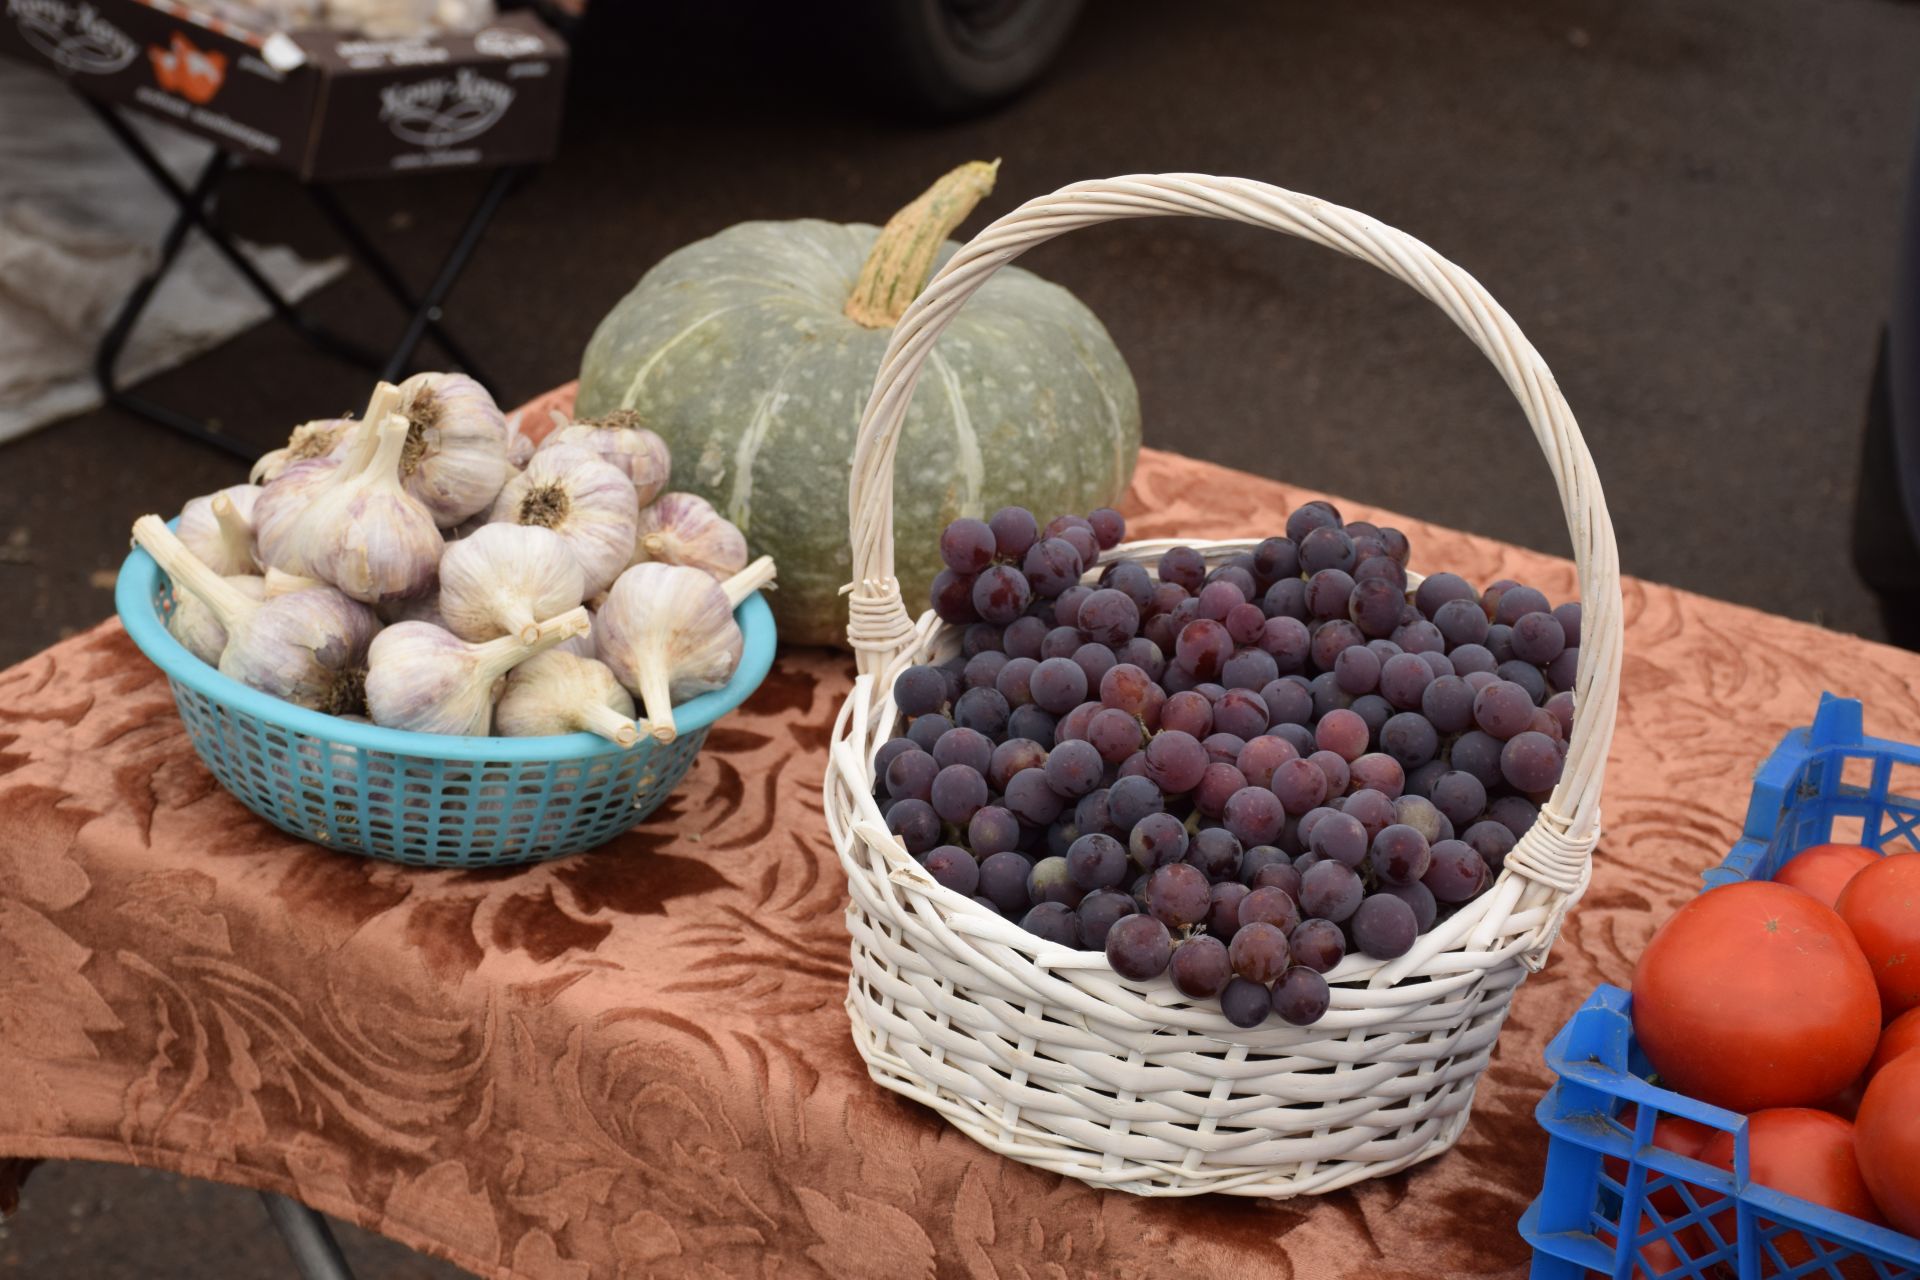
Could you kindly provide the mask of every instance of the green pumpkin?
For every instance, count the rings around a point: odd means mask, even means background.
[[[957,169],[882,229],[812,220],[743,223],[674,252],[649,271],[601,323],[584,354],[576,412],[584,418],[630,408],[667,441],[673,458],[671,488],[704,495],[745,533],[753,553],[774,556],[779,587],[769,597],[785,642],[843,644],[846,612],[840,589],[852,577],[848,525],[849,474],[857,427],[895,321],[934,267],[959,247],[945,238],[992,184],[990,165]],[[924,610],[938,563],[937,534],[952,519],[1019,504],[1043,519],[1116,502],[1132,476],[1140,441],[1139,397],[1127,366],[1100,321],[1067,291],[1021,269],[1003,268],[961,309],[923,370],[897,452],[894,490],[896,568],[910,613]]]

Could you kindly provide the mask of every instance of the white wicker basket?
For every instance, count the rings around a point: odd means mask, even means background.
[[[1542,964],[1566,913],[1585,888],[1599,828],[1598,800],[1615,713],[1621,658],[1621,605],[1615,540],[1596,474],[1567,404],[1537,352],[1476,281],[1418,241],[1355,212],[1254,181],[1198,175],[1155,175],[1082,182],[1029,202],[982,230],[929,284],[898,324],[865,412],[854,457],[850,506],[854,570],[849,629],[861,675],[837,722],[825,790],[825,815],[849,881],[852,970],[848,1007],[855,1041],[877,1083],[935,1108],[971,1137],[1001,1154],[1095,1184],[1151,1196],[1218,1192],[1274,1198],[1323,1191],[1401,1169],[1450,1148],[1465,1125],[1474,1089],[1519,981]],[[1562,782],[1489,891],[1389,963],[1351,955],[1332,972],[1332,1009],[1316,1026],[1296,1030],[1274,1019],[1249,1032],[1227,1022],[1214,1002],[1191,1005],[1164,979],[1142,984],[1118,978],[1102,956],[1045,941],[935,883],[888,832],[873,798],[873,752],[896,731],[891,679],[907,665],[951,655],[959,636],[929,613],[911,620],[892,574],[892,462],[901,424],[923,363],[954,313],[1001,265],[1063,232],[1112,220],[1172,214],[1239,221],[1301,237],[1376,265],[1439,305],[1494,363],[1521,405],[1550,464],[1574,543],[1584,614],[1576,716]],[[1152,565],[1170,542],[1126,544],[1113,553]],[[1197,543],[1215,560],[1252,546],[1251,542]]]

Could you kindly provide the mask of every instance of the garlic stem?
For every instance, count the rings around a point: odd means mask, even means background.
[[[623,747],[630,747],[638,741],[639,731],[635,721],[602,703],[584,702],[578,707],[578,715],[582,729],[596,734]]]
[[[237,622],[259,608],[259,603],[249,599],[191,552],[165,524],[158,515],[149,514],[138,519],[133,526],[133,539],[154,559],[176,588],[190,591],[209,607],[223,627],[231,631]]]
[[[539,624],[525,600],[505,593],[496,597],[492,612],[493,618],[507,634],[516,636],[524,643],[533,644],[539,637]]]
[[[774,582],[777,570],[774,560],[769,556],[762,556],[720,584],[731,606],[737,609],[746,597]]]
[[[221,540],[240,563],[254,564],[253,529],[239,511],[227,493],[221,491],[212,497],[210,506],[220,532]]]
[[[503,636],[472,646],[478,660],[477,672],[488,681],[503,677],[515,666],[575,635],[587,633],[591,628],[586,608],[577,606],[572,610],[535,624],[532,638],[523,638],[519,633]]]
[[[649,734],[662,744],[673,742],[677,736],[670,687],[670,672],[667,664],[658,653],[647,653],[637,669],[638,692],[647,713]]]

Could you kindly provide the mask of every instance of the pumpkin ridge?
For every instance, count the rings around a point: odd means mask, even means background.
[[[950,403],[953,427],[959,438],[959,456],[962,461],[958,477],[961,483],[961,491],[957,499],[958,509],[964,513],[988,514],[980,508],[980,496],[984,487],[984,463],[978,434],[973,426],[958,377],[937,350],[929,354],[929,362],[939,374],[941,382]]]
[[[750,524],[754,466],[757,456],[771,426],[773,417],[784,402],[783,388],[789,374],[804,359],[814,354],[814,347],[800,347],[784,364],[741,436],[735,451],[735,476],[727,507],[728,518],[737,526],[744,529]]]
[[[683,329],[656,349],[640,366],[625,393],[617,402],[621,406],[634,407],[647,377],[659,363],[673,348],[712,321],[724,315],[759,305],[757,301],[733,303],[711,311]]]

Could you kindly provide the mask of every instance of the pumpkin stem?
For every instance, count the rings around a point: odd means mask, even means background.
[[[918,198],[895,214],[880,232],[843,311],[864,328],[892,328],[926,283],[936,254],[948,236],[993,188],[1000,161],[965,163],[942,176]]]

